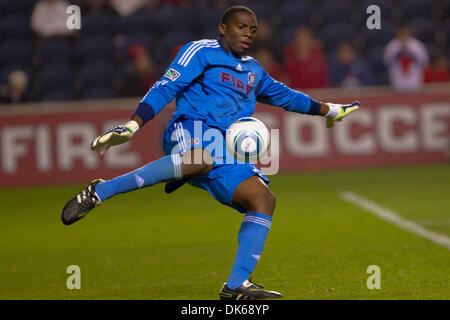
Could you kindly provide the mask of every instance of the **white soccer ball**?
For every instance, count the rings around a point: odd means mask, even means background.
[[[270,144],[270,133],[266,126],[258,119],[251,117],[245,117],[237,120],[227,129],[226,136],[226,146],[229,153],[235,158],[241,161],[248,162],[253,162],[262,158],[266,153]]]

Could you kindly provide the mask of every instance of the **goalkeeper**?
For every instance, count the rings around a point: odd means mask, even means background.
[[[257,29],[257,20],[253,11],[243,6],[234,6],[225,11],[219,26],[220,39],[194,41],[183,46],[161,79],[157,81],[140,102],[130,121],[124,125],[111,129],[92,142],[91,149],[97,150],[102,154],[115,145],[126,142],[144,125],[158,114],[165,105],[176,99],[176,110],[166,128],[163,138],[165,156],[131,172],[107,181],[99,179],[93,181],[65,205],[62,211],[62,222],[69,225],[84,217],[89,211],[114,195],[153,185],[162,182],[166,182],[166,192],[171,193],[187,182],[210,193],[216,200],[245,214],[238,235],[238,249],[231,272],[219,293],[220,299],[257,299],[282,297],[280,293],[268,290],[250,281],[250,277],[263,251],[266,238],[271,227],[276,198],[268,188],[269,180],[252,164],[235,161],[232,165],[221,161],[226,155],[207,151],[207,144],[198,133],[213,130],[223,148],[216,149],[226,151],[224,133],[236,119],[253,115],[256,101],[283,108],[288,111],[318,116],[325,116],[327,128],[333,126],[335,121],[340,121],[360,106],[358,102],[346,105],[319,102],[272,79],[255,59],[245,55],[255,40]],[[191,159],[201,159],[192,163]]]

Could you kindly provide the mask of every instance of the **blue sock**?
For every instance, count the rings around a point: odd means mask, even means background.
[[[266,238],[270,229],[272,219],[270,216],[256,212],[249,212],[245,215],[238,234],[238,249],[233,267],[230,275],[227,281],[227,286],[232,289],[239,287],[245,280],[249,279],[249,276],[253,271],[263,251]]]
[[[163,157],[133,171],[107,181],[97,184],[95,188],[96,193],[102,201],[120,193],[125,193],[136,189],[153,185],[160,182],[178,179],[182,177],[181,160],[181,155],[176,154]]]

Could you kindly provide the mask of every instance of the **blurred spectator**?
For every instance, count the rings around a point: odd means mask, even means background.
[[[417,90],[421,88],[423,84],[423,72],[425,67],[428,63],[428,54],[424,45],[417,39],[411,36],[410,29],[404,26],[397,30],[397,36],[387,44],[384,54],[384,60],[386,67],[387,65],[391,86],[397,90]]]
[[[271,24],[265,19],[259,19],[258,22],[258,28],[256,40],[252,47],[255,52],[261,49],[266,49],[271,50],[277,60],[281,60],[282,57],[279,51],[280,46],[275,40],[273,36]]]
[[[23,71],[19,70],[15,70],[10,73],[8,77],[8,83],[4,86],[0,87],[0,102],[5,103],[17,103],[30,101],[30,97],[27,90],[28,88],[28,78],[27,74]]]
[[[75,30],[67,29],[66,22],[68,15],[66,11],[70,3],[64,0],[40,0],[36,5],[33,10],[31,18],[31,26],[34,32],[40,36],[45,38],[55,36],[64,36],[72,34]]]
[[[140,9],[144,7],[151,6],[155,4],[156,0],[125,0],[127,1],[121,0],[110,0],[110,4],[113,9],[121,16],[127,16],[131,15],[136,12]]]
[[[340,44],[336,52],[336,57],[330,61],[330,71],[331,85],[335,86],[352,87],[364,85],[373,85],[371,69],[368,64],[361,58],[357,55],[351,44],[345,42]]]
[[[450,80],[449,73],[449,69],[448,60],[445,55],[438,55],[432,59],[430,66],[425,69],[424,76],[424,80],[426,83],[437,82],[446,82]]]
[[[187,0],[159,0],[159,3],[162,4],[169,4],[176,7],[177,6],[181,6],[188,2]]]
[[[155,83],[157,80],[157,73],[154,62],[148,50],[143,46],[139,44],[129,47],[129,54],[132,61],[131,67],[126,76],[122,88],[122,95],[129,97],[143,96]]]
[[[213,5],[211,6],[219,10],[222,10],[223,13],[227,8],[231,6],[230,0],[214,0],[212,1],[205,1],[209,4],[207,5]]]
[[[290,79],[290,86],[294,88],[301,88],[305,89],[310,88],[315,88],[326,87],[328,84],[328,72],[327,63],[323,51],[322,45],[318,39],[314,38],[309,28],[301,25],[296,31],[293,41],[287,45],[284,51],[284,62],[287,73]]]
[[[84,0],[82,3],[81,8],[81,12],[84,13],[100,13],[111,12],[115,12],[111,7],[108,0]]]
[[[278,81],[288,84],[289,79],[282,65],[277,62],[274,57],[273,53],[269,50],[264,48],[260,48],[255,52],[254,57],[269,74],[273,78]]]

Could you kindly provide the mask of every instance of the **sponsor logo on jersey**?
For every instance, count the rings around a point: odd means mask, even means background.
[[[174,81],[182,74],[176,70],[172,68],[170,68],[165,74],[164,76],[172,81]]]
[[[253,87],[250,83],[245,84],[244,81],[243,81],[231,74],[226,72],[221,72],[221,73],[220,77],[221,83],[225,83],[230,84],[237,89],[240,90],[248,96],[250,92]],[[254,78],[253,76],[253,80],[254,82]]]
[[[238,71],[242,71],[243,70],[241,64],[239,63],[236,68]]]

